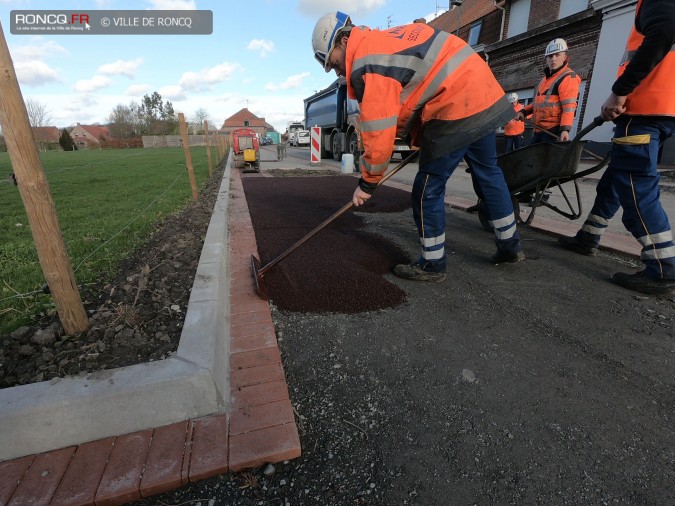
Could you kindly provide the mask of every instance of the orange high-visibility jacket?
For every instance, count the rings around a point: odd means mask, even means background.
[[[675,116],[675,45],[665,56],[627,97],[625,104],[626,109],[625,114],[634,115],[652,115]],[[644,35],[639,32],[634,24],[626,45],[626,50],[619,68],[617,78],[623,74],[635,53],[644,41]],[[635,17],[637,23],[640,12],[642,0],[638,0]]]
[[[515,136],[523,134],[525,130],[525,123],[516,119],[511,119],[504,127],[504,135],[509,136]],[[521,104],[517,102],[514,105],[514,111],[517,113],[525,107]]]
[[[559,127],[559,131],[570,131],[573,123],[581,79],[565,64],[551,76],[542,78],[535,90],[533,103],[526,105],[523,110],[526,116],[532,114],[532,121],[537,125],[547,130]]]
[[[360,107],[360,126],[364,152],[360,162],[362,177],[367,183],[376,184],[388,167],[396,135],[421,148],[421,164],[448,154],[481,138],[503,125],[514,116],[514,110],[487,64],[462,40],[446,32],[438,31],[425,24],[417,23],[380,31],[362,27],[353,27],[346,47],[346,73],[349,96],[358,100]]]

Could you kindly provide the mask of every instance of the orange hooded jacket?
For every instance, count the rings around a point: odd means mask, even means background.
[[[389,164],[396,136],[406,139],[413,145],[421,148],[420,164],[443,156],[482,138],[514,117],[514,110],[487,64],[462,40],[450,34],[436,30],[426,24],[416,23],[382,31],[354,26],[349,37],[346,50],[346,73],[349,96],[359,101],[361,134],[364,150],[360,163],[363,180],[372,186],[379,181]]]
[[[627,97],[625,105],[626,109],[625,114],[634,115],[656,115],[675,116],[675,44],[665,56]],[[643,43],[645,36],[636,29],[636,24],[639,18],[642,0],[638,0],[635,16],[636,22],[633,26],[626,45],[626,50],[619,68],[617,78],[622,75],[636,52]]]
[[[577,100],[581,79],[566,64],[552,74],[543,78],[535,89],[533,102],[524,107],[523,112],[526,116],[532,114],[532,121],[543,129],[552,130],[559,126],[559,131],[571,131],[577,104]]]
[[[504,135],[509,136],[515,136],[523,134],[525,130],[525,126],[524,122],[514,119],[508,122],[504,127]],[[522,110],[525,107],[521,104],[516,102],[513,105],[516,113]]]

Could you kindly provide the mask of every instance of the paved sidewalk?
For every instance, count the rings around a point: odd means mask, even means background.
[[[301,456],[300,442],[268,303],[257,296],[250,270],[250,254],[258,252],[238,169],[232,170],[231,195],[228,208],[229,228],[230,305],[224,309],[229,326],[229,346],[230,358],[230,405],[226,412],[85,443],[35,455],[31,455],[0,463],[0,505],[26,506],[49,505],[117,505],[158,494],[214,475],[256,467],[268,462],[277,462]]]

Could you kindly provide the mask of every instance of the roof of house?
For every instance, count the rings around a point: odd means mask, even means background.
[[[452,10],[447,11],[437,18],[427,23],[434,28],[451,33],[456,33],[458,25],[462,27],[467,25],[483,17],[497,9],[493,2],[482,0],[464,0],[461,6],[455,6]]]
[[[47,126],[43,127],[32,127],[33,136],[35,140],[40,141],[54,142],[58,142],[60,137],[60,130],[55,126]]]
[[[96,139],[106,138],[110,137],[109,131],[108,127],[99,125],[83,125],[78,123],[75,128],[79,127],[84,130]]]
[[[247,108],[244,108],[239,111],[225,120],[223,124],[222,128],[231,127],[235,127],[244,126],[247,119],[249,121],[248,126],[255,127],[265,127],[266,123],[264,118],[260,118],[254,114],[250,112]]]

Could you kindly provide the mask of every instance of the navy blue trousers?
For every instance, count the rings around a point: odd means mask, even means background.
[[[505,152],[507,153],[517,149],[520,149],[523,145],[523,135],[507,135],[509,136],[504,136],[505,140]]]
[[[445,212],[444,195],[447,181],[463,158],[470,164],[474,179],[480,189],[490,223],[494,227],[497,249],[513,255],[522,249],[510,195],[502,171],[497,165],[495,133],[491,133],[468,146],[444,156],[421,165],[415,178],[411,195],[413,215],[418,231],[422,248],[419,264],[427,271],[442,272],[446,270],[447,258],[445,251]]]
[[[675,248],[668,218],[660,202],[659,178],[657,164],[659,148],[675,131],[675,118],[665,117],[640,117],[623,115],[615,120],[616,128],[612,142],[610,162],[597,186],[594,204],[584,224],[577,234],[579,241],[597,246],[611,219],[619,209],[623,209],[622,221],[625,227],[642,244],[641,259],[649,277],[660,279],[675,279]]]

